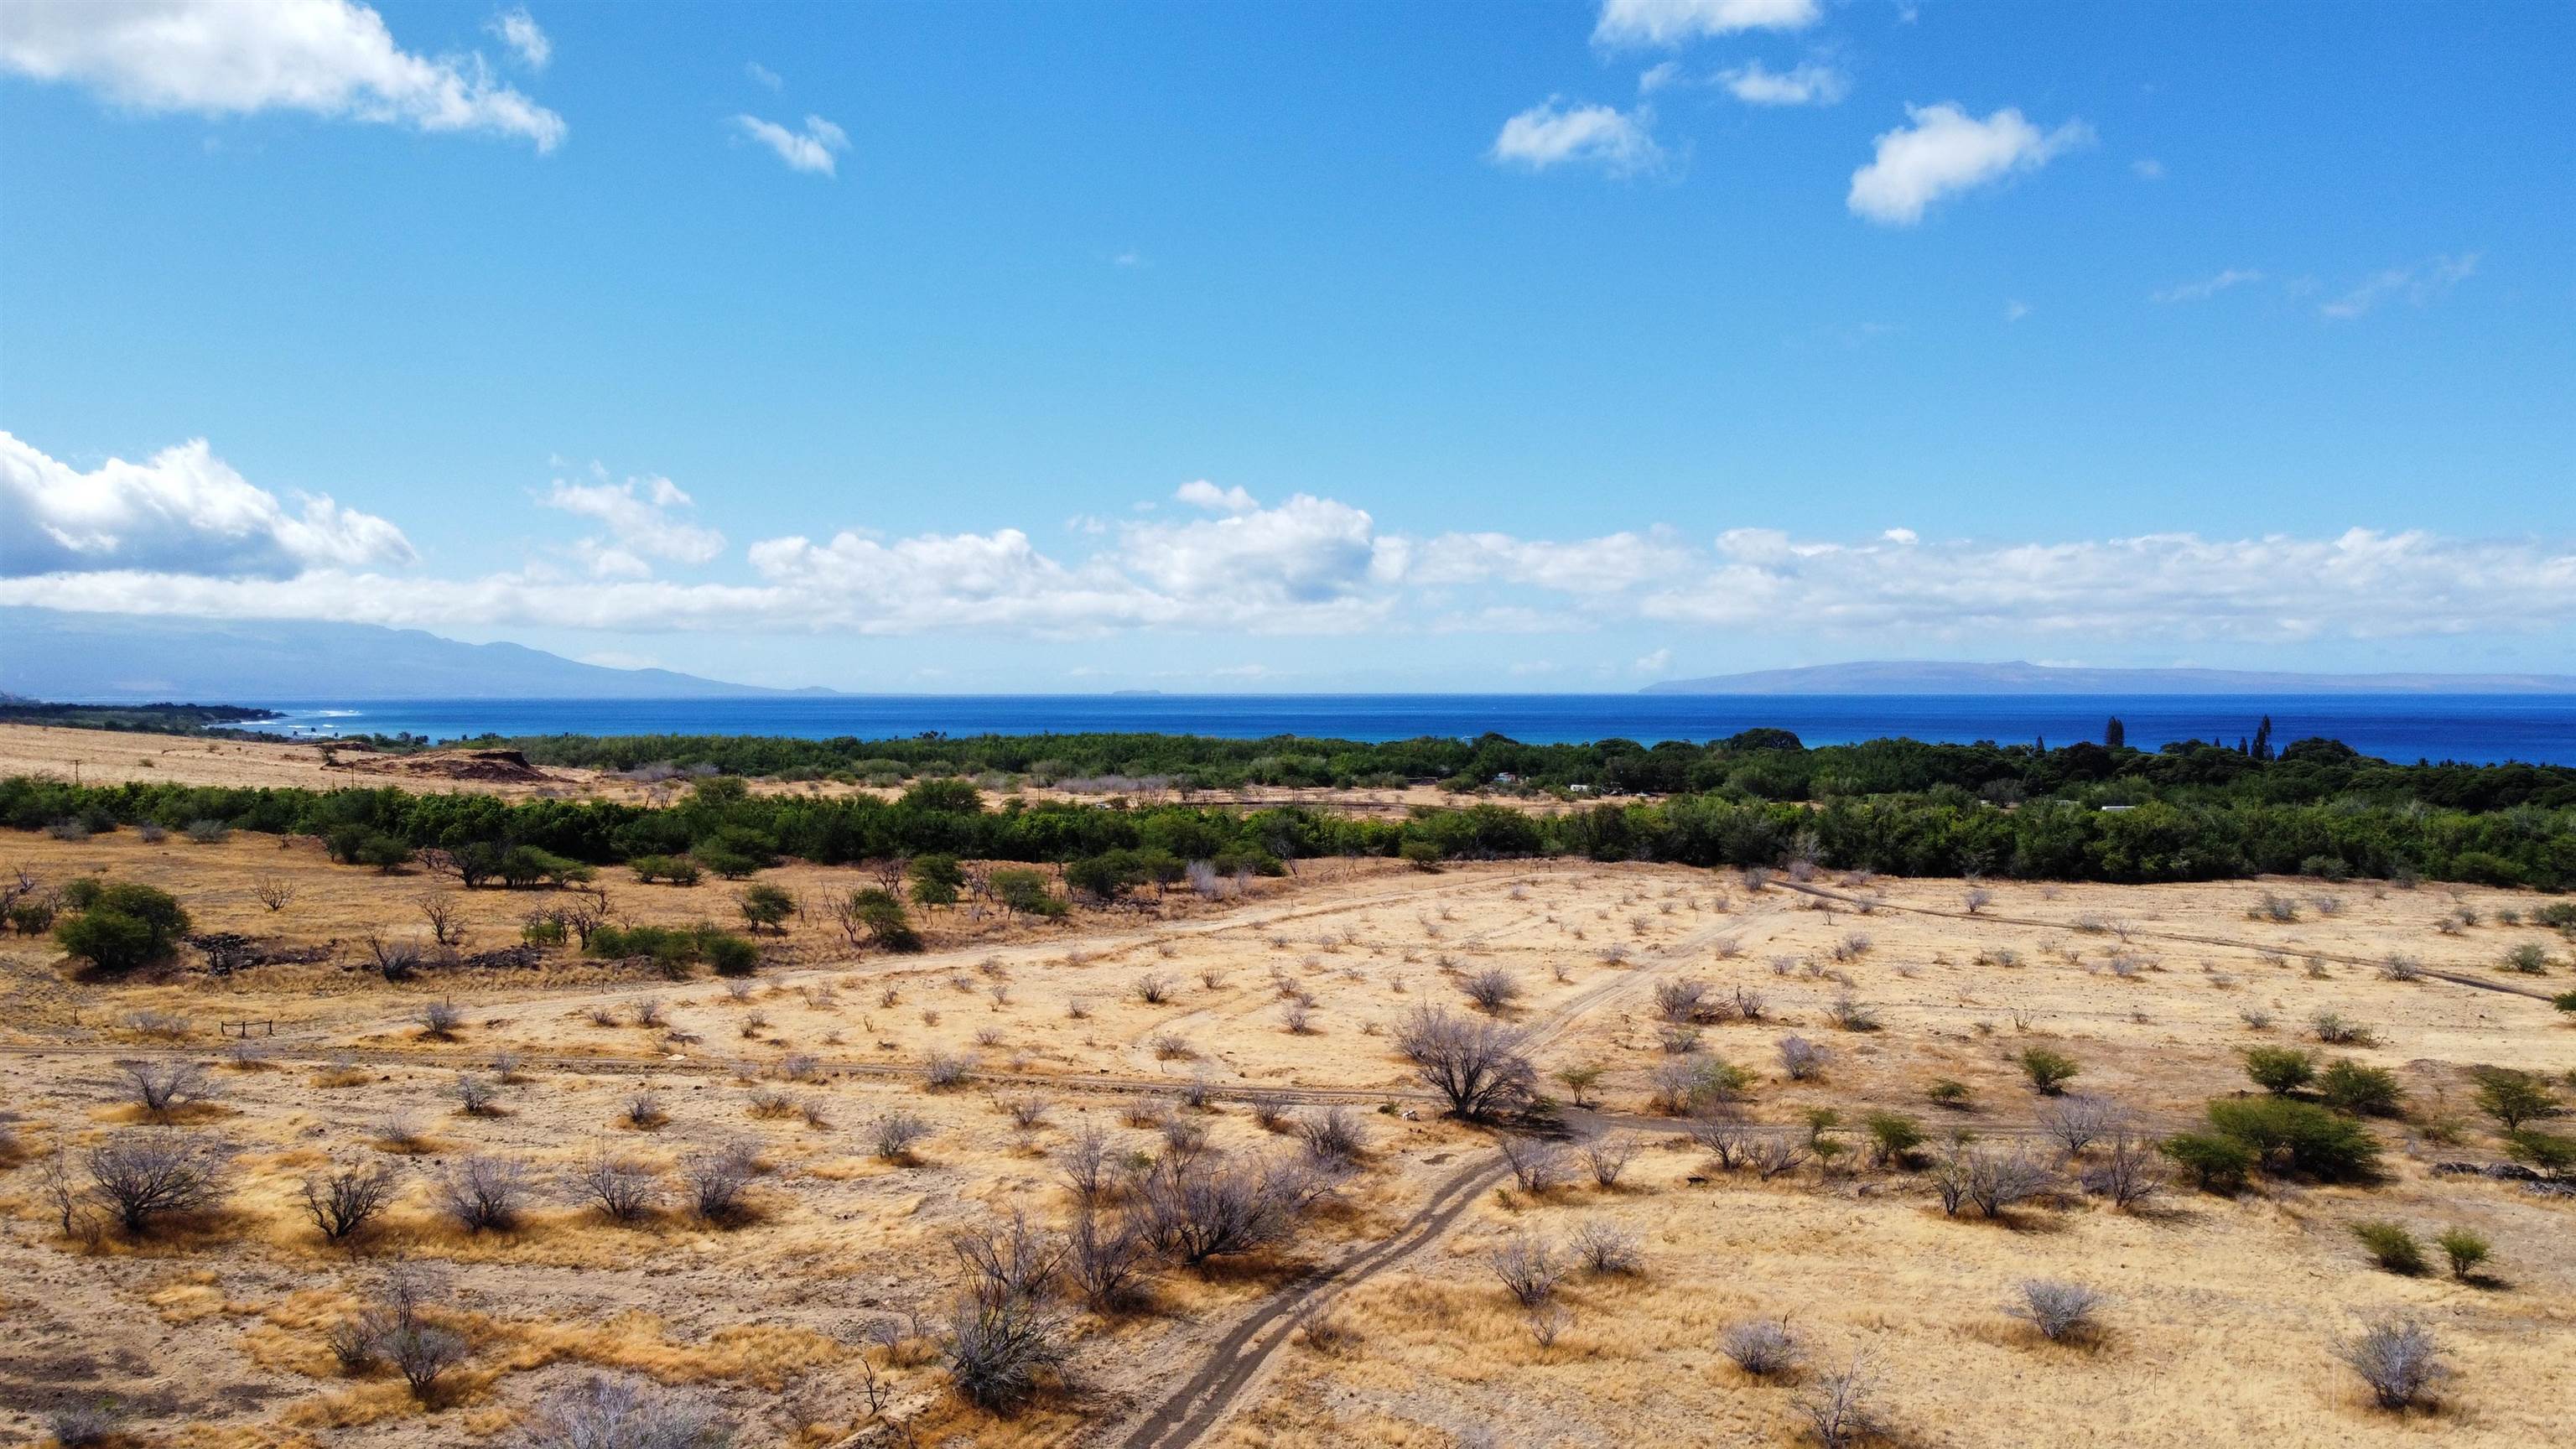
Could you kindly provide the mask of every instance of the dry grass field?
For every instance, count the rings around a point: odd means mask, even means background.
[[[435,967],[401,983],[367,968],[367,937],[415,937],[451,907],[467,957],[516,943],[546,895],[332,865],[312,841],[0,839],[0,861],[58,885],[85,874],[171,890],[205,931],[249,936],[274,962],[216,977],[181,963],[111,982],[83,977],[44,938],[0,937],[0,1088],[12,1130],[0,1174],[0,1435],[45,1443],[49,1414],[111,1401],[121,1443],[249,1446],[511,1444],[535,1404],[587,1374],[722,1414],[746,1445],[1727,1445],[1816,1442],[1809,1408],[1857,1361],[1855,1406],[1894,1445],[2563,1443],[2576,1430],[2576,1203],[2500,1177],[2434,1171],[2506,1160],[2470,1073],[2576,1070],[2576,1031],[2546,998],[2570,987],[2569,946],[2510,892],[2285,881],[2164,888],[1839,879],[1758,885],[1730,872],[1535,861],[1421,871],[1311,861],[1237,900],[1176,893],[1030,922],[920,912],[921,954],[861,952],[821,909],[866,878],[788,864],[760,875],[806,904],[753,977],[673,979],[559,949],[534,964]],[[1004,1417],[972,1406],[951,1385],[943,1341],[967,1276],[951,1238],[1021,1217],[1052,1236],[1076,1218],[1068,1171],[1096,1132],[1113,1176],[1177,1161],[1213,1177],[1311,1156],[1306,1132],[1338,1105],[1365,1145],[1346,1167],[1298,1176],[1301,1206],[1283,1232],[1192,1266],[1166,1253],[1115,1309],[1049,1297],[1062,1360]],[[2176,1182],[2125,1210],[2075,1185],[2112,1155],[2105,1141],[2069,1159],[2049,1119],[2095,1097],[2137,1132],[2188,1129],[2212,1097],[2254,1092],[2241,1052],[2298,1046],[2393,1073],[2406,1113],[2368,1122],[2386,1152],[2369,1186],[2260,1175],[2238,1196]],[[1557,1135],[1508,1135],[1445,1116],[1396,1043],[1410,1012],[1429,1005],[1525,1032],[1521,1048],[1566,1106]],[[162,1133],[222,1145],[227,1192],[130,1233],[93,1210],[67,1232],[48,1178],[94,1147]],[[2428,1328],[2449,1368],[2424,1407],[2377,1408],[2336,1349],[2368,1323],[2400,1314]],[[334,1335],[409,1274],[455,1361],[416,1394],[379,1351],[344,1363]],[[7,730],[9,750],[78,734],[100,779],[109,748],[248,782],[311,783],[312,751],[61,732]],[[1657,1112],[1676,1069],[1740,1068],[1740,1112],[1779,1146],[1764,1170],[1722,1166],[1692,1122]],[[2046,1190],[1989,1218],[1937,1192],[1945,1139],[2048,1172]],[[647,924],[738,922],[735,886],[606,884],[611,914]],[[2053,1341],[2010,1312],[2024,1279],[2068,1280],[2105,1295],[2094,1326]],[[334,1171],[382,1178],[383,1210],[339,1245],[307,1213],[303,1186]],[[472,1162],[523,1176],[508,1225],[470,1230],[442,1200]],[[1785,1318],[1801,1363],[1759,1378],[1720,1342],[1732,1327]],[[121,1063],[202,1068],[208,1091],[148,1118]],[[2376,1267],[2351,1230],[2384,1219],[2410,1228],[2433,1255],[2413,1276]],[[1864,1121],[1903,1113],[1928,1139],[1909,1161],[1878,1163]],[[2065,1098],[2035,1094],[2020,1058],[2044,1048],[2076,1065]],[[1505,1286],[1499,1254],[1557,1265],[1532,1307]],[[2466,1228],[2493,1257],[2456,1279],[2435,1233]],[[734,1211],[692,1209],[695,1184],[731,1164]],[[2553,958],[2540,976],[2499,969],[2517,943]],[[1469,1002],[1480,977],[1509,996],[1489,1018]]]

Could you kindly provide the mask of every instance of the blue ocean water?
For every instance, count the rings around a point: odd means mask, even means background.
[[[877,695],[659,700],[565,700],[249,701],[286,712],[279,732],[414,733],[441,740],[479,734],[739,734],[813,738],[1130,731],[1254,738],[1285,734],[1377,741],[1432,735],[1470,737],[1490,731],[1535,744],[1609,739],[1706,741],[1757,726],[1789,729],[1813,746],[1897,735],[1935,742],[2100,740],[2108,717],[2121,717],[2131,746],[2152,749],[2175,739],[2239,740],[2270,714],[2277,744],[2319,734],[2388,760],[2576,764],[2576,696],[2489,695],[2105,696],[1399,695],[1138,695],[931,696]]]

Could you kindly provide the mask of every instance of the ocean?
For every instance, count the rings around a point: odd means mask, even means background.
[[[812,738],[1124,731],[1254,738],[1285,734],[1377,741],[1432,735],[1471,737],[1490,731],[1534,744],[1612,739],[1706,741],[1753,727],[1787,728],[1811,746],[1897,736],[1937,742],[2099,741],[2110,716],[2122,718],[2129,744],[2150,750],[2177,739],[2217,739],[2232,745],[2270,714],[2276,745],[2319,734],[2389,760],[2576,764],[2576,696],[2493,695],[2123,696],[1898,696],[1323,694],[1239,695],[1122,694],[1005,696],[866,695],[654,700],[432,699],[394,701],[252,701],[286,714],[267,726],[281,733],[414,733],[442,740],[481,734],[740,734]]]

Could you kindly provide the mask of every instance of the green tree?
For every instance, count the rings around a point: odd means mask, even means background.
[[[2474,1072],[2478,1082],[2474,1098],[2480,1109],[2493,1118],[2509,1133],[2519,1130],[2526,1121],[2556,1115],[2559,1104],[2547,1081],[2536,1074],[2506,1068],[2480,1067]]]
[[[915,903],[928,906],[956,905],[965,882],[965,876],[957,856],[944,853],[930,853],[914,857],[909,864],[910,892]]]
[[[163,958],[192,925],[189,916],[172,895],[157,888],[134,883],[112,883],[82,894],[88,904],[55,927],[56,939],[66,953],[105,971],[123,972]]]
[[[783,888],[767,884],[755,884],[742,891],[738,898],[738,907],[747,924],[755,934],[765,929],[784,935],[784,922],[796,912],[795,898]]]
[[[2287,1096],[2308,1085],[2315,1076],[2314,1058],[2310,1053],[2294,1048],[2259,1046],[2246,1049],[2243,1054],[2247,1074],[2256,1083],[2275,1096]]]

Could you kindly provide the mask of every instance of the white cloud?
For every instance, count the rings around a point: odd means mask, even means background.
[[[2071,121],[2044,133],[2014,108],[1999,109],[1980,122],[1951,102],[1925,107],[1907,106],[1910,124],[1881,134],[1875,140],[1875,159],[1853,173],[1846,204],[1853,213],[1884,225],[1912,225],[1919,222],[1928,205],[1944,196],[1989,184],[2012,173],[2037,169],[2055,156],[2092,140],[2092,130],[2080,121]]]
[[[841,127],[816,115],[807,115],[803,132],[790,131],[783,126],[745,113],[732,118],[735,125],[748,137],[768,147],[794,170],[834,177],[837,172],[837,153],[848,149],[848,136]]]
[[[1208,480],[1194,480],[1180,486],[1174,493],[1175,500],[1213,511],[1241,514],[1258,509],[1257,500],[1239,485],[1221,489]]]
[[[1650,113],[1643,108],[1627,113],[1606,105],[1563,106],[1554,98],[1507,119],[1489,153],[1495,162],[1522,165],[1534,171],[1569,163],[1596,164],[1615,176],[1654,170],[1662,162],[1662,152],[1649,134]]]
[[[85,84],[119,104],[145,111],[225,116],[281,109],[435,132],[479,131],[526,138],[542,153],[561,143],[567,128],[561,117],[493,78],[480,55],[431,59],[399,49],[378,13],[348,0],[121,0],[10,0],[0,31],[0,68],[43,80]]]
[[[542,502],[549,507],[593,520],[607,529],[607,537],[582,539],[574,548],[595,576],[649,578],[653,559],[688,564],[704,564],[717,558],[725,548],[722,534],[679,517],[679,511],[694,507],[692,498],[666,477],[630,478],[619,483],[609,483],[595,464],[593,482],[577,483],[556,479]]]
[[[2228,268],[2206,278],[2177,284],[2150,294],[2154,302],[2167,305],[2179,303],[2205,301],[2227,290],[2264,280],[2265,274],[2257,269]]]
[[[2474,274],[2480,259],[2479,252],[2452,256],[2436,256],[2419,265],[2382,270],[2341,296],[2318,307],[2321,316],[2333,320],[2352,320],[2367,314],[2385,301],[2400,298],[2415,306],[2423,306]]]
[[[758,62],[753,61],[745,63],[745,71],[748,77],[756,83],[774,92],[783,89],[784,82],[781,76]]]
[[[1661,647],[1634,660],[1633,667],[1637,672],[1644,674],[1659,674],[1669,671],[1674,653],[1669,647]]]
[[[2132,174],[2145,181],[2160,181],[2166,178],[2167,169],[2161,161],[2154,158],[2138,158],[2131,163]]]
[[[1839,71],[1813,62],[1801,64],[1785,72],[1772,72],[1757,60],[1719,73],[1718,80],[1737,100],[1754,105],[1781,106],[1834,105],[1848,94],[1848,80]]]
[[[2008,299],[2004,311],[2004,319],[2009,323],[2016,323],[2030,315],[2032,308],[2026,303],[2017,299]]]
[[[199,439],[166,449],[140,464],[113,458],[88,473],[56,460],[6,432],[0,432],[0,576],[127,570],[282,577],[313,568],[411,563],[417,557],[398,527],[379,517],[341,508],[326,496],[303,497],[299,512],[289,512],[276,496],[249,483]]]
[[[1651,67],[1639,75],[1638,87],[1640,94],[1652,94],[1676,83],[1682,78],[1683,70],[1680,62],[1675,60],[1665,60]]]
[[[1602,0],[1593,38],[1597,44],[1675,46],[1696,39],[1756,29],[1795,30],[1814,23],[1820,16],[1819,0]]]
[[[599,525],[578,550],[588,574],[543,565],[461,579],[424,576],[394,524],[314,498],[293,511],[216,460],[202,441],[82,473],[0,433],[0,603],[177,616],[335,619],[446,630],[545,626],[631,635],[676,631],[890,635],[973,633],[1060,637],[1136,631],[1279,635],[1570,633],[1613,626],[1712,629],[1854,641],[2133,640],[2179,649],[2201,639],[2252,642],[2521,633],[2576,627],[2576,546],[2564,541],[2448,539],[2420,532],[2211,539],[2189,534],[2042,542],[1929,541],[1901,526],[1858,540],[1802,538],[1774,528],[1735,528],[1701,544],[1657,527],[1563,540],[1487,532],[1412,536],[1381,531],[1366,510],[1304,493],[1269,508],[1236,489],[1206,488],[1201,515],[1120,521],[1052,556],[1019,529],[889,538],[858,528],[756,541],[735,580],[653,578],[649,565],[726,567],[721,536],[697,523],[689,496],[665,478],[559,480],[539,501]],[[1621,656],[1595,651],[1583,664],[1615,669]]]
[[[550,62],[552,54],[551,40],[523,6],[497,15],[487,24],[487,30],[499,38],[532,70],[543,70]]]

